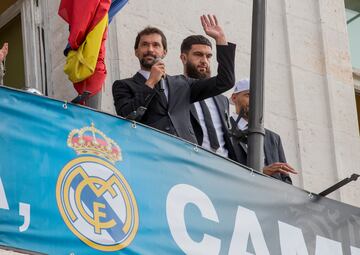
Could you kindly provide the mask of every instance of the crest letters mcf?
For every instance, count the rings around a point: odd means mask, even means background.
[[[129,185],[124,177],[115,166],[115,163],[122,160],[121,149],[113,140],[109,138],[92,124],[90,127],[85,127],[80,130],[76,129],[70,132],[67,142],[68,146],[76,151],[78,157],[70,161],[62,170],[58,178],[56,190],[57,201],[58,207],[63,219],[67,226],[78,238],[91,247],[103,251],[114,251],[122,249],[126,247],[131,243],[135,236],[137,231],[139,222],[138,209],[135,197]]]

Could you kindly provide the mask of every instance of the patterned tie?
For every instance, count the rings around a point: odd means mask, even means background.
[[[163,88],[161,88],[160,83],[160,81],[156,86],[156,88],[158,91],[161,99],[165,106],[166,105],[168,104],[167,98],[166,96]]]
[[[216,132],[211,116],[210,112],[205,102],[206,101],[199,101],[201,107],[203,112],[205,123],[206,128],[207,130],[210,143],[210,147],[215,151],[220,147]]]

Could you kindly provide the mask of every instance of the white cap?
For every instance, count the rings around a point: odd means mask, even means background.
[[[231,94],[236,94],[241,92],[246,91],[250,89],[250,81],[247,77],[246,79],[243,79],[235,83],[233,93]],[[230,99],[230,103],[233,104],[235,103],[233,102],[231,96]]]
[[[246,79],[243,79],[235,83],[234,88],[233,94],[239,93],[250,89],[250,81],[247,77]]]
[[[34,88],[26,88],[25,90],[26,92],[38,95],[42,95],[42,93],[38,90]]]

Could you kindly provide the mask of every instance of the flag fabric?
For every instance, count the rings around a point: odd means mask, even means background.
[[[121,10],[128,1],[129,0],[112,0],[111,6],[109,12],[109,22],[110,24],[113,18],[117,13],[118,12]]]
[[[58,13],[70,26],[69,30],[70,30],[69,38],[68,40],[72,50],[77,50],[84,41],[87,35],[105,16],[108,12],[111,4],[111,0],[61,0],[61,1]]]
[[[104,18],[95,26],[93,30],[88,33],[83,43],[75,50],[69,50],[67,57],[67,61],[64,68],[65,73],[66,73],[71,81],[75,83],[80,82],[89,77],[93,74],[97,65],[98,58],[103,58],[104,53],[104,47],[103,43],[106,39],[106,31],[108,23],[108,15],[106,14]],[[99,52],[103,53],[100,56]]]
[[[111,23],[113,18],[117,13],[119,11],[123,8],[123,6],[129,1],[127,0],[112,0],[109,12],[109,24]],[[71,47],[68,43],[64,51],[64,55],[67,56],[69,51],[71,50]],[[63,14],[65,17],[66,12]]]
[[[69,80],[72,81],[76,90],[80,95],[85,91],[91,92],[90,96],[96,95],[101,89],[105,81],[106,76],[105,53],[105,44],[107,36],[109,17],[112,19],[115,14],[126,4],[127,0],[65,0],[61,0],[58,14],[68,23],[70,32],[68,42],[69,50],[65,50],[67,56],[67,60],[63,71],[68,75]]]
[[[107,31],[105,31],[104,36],[102,39],[102,41],[98,56],[96,65],[94,71],[92,75],[86,79],[82,81],[74,83],[74,87],[80,96],[83,92],[87,91],[91,93],[90,97],[91,96],[95,95],[99,92],[100,92],[105,81],[106,75],[107,74],[105,62],[105,43],[107,36]]]

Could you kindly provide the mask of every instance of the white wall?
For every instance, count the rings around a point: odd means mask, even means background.
[[[299,170],[300,174],[293,178],[295,185],[317,193],[354,172],[360,173],[360,142],[357,121],[351,65],[350,61],[343,0],[268,0],[267,29],[265,95],[265,126],[275,131],[281,135],[289,163]],[[226,32],[228,40],[237,44],[236,63],[236,80],[250,75],[250,53],[252,1],[244,0],[219,1],[215,0],[164,0],[152,1],[138,0],[129,2],[119,14],[110,26],[107,54],[108,74],[102,108],[108,112],[114,112],[111,91],[112,82],[116,79],[126,78],[133,75],[140,68],[133,52],[133,45],[137,32],[149,25],[161,28],[168,38],[169,53],[165,60],[168,74],[179,74],[183,70],[179,57],[179,49],[182,39],[191,34],[203,34],[199,16],[205,13],[215,13]],[[60,50],[66,43],[67,28],[55,14],[58,2],[51,7],[50,21],[54,47],[52,52],[54,96],[63,99],[71,99],[75,94],[62,72],[64,60]],[[358,183],[353,183],[331,197],[360,207],[360,191]],[[211,68],[216,71],[216,62]]]

